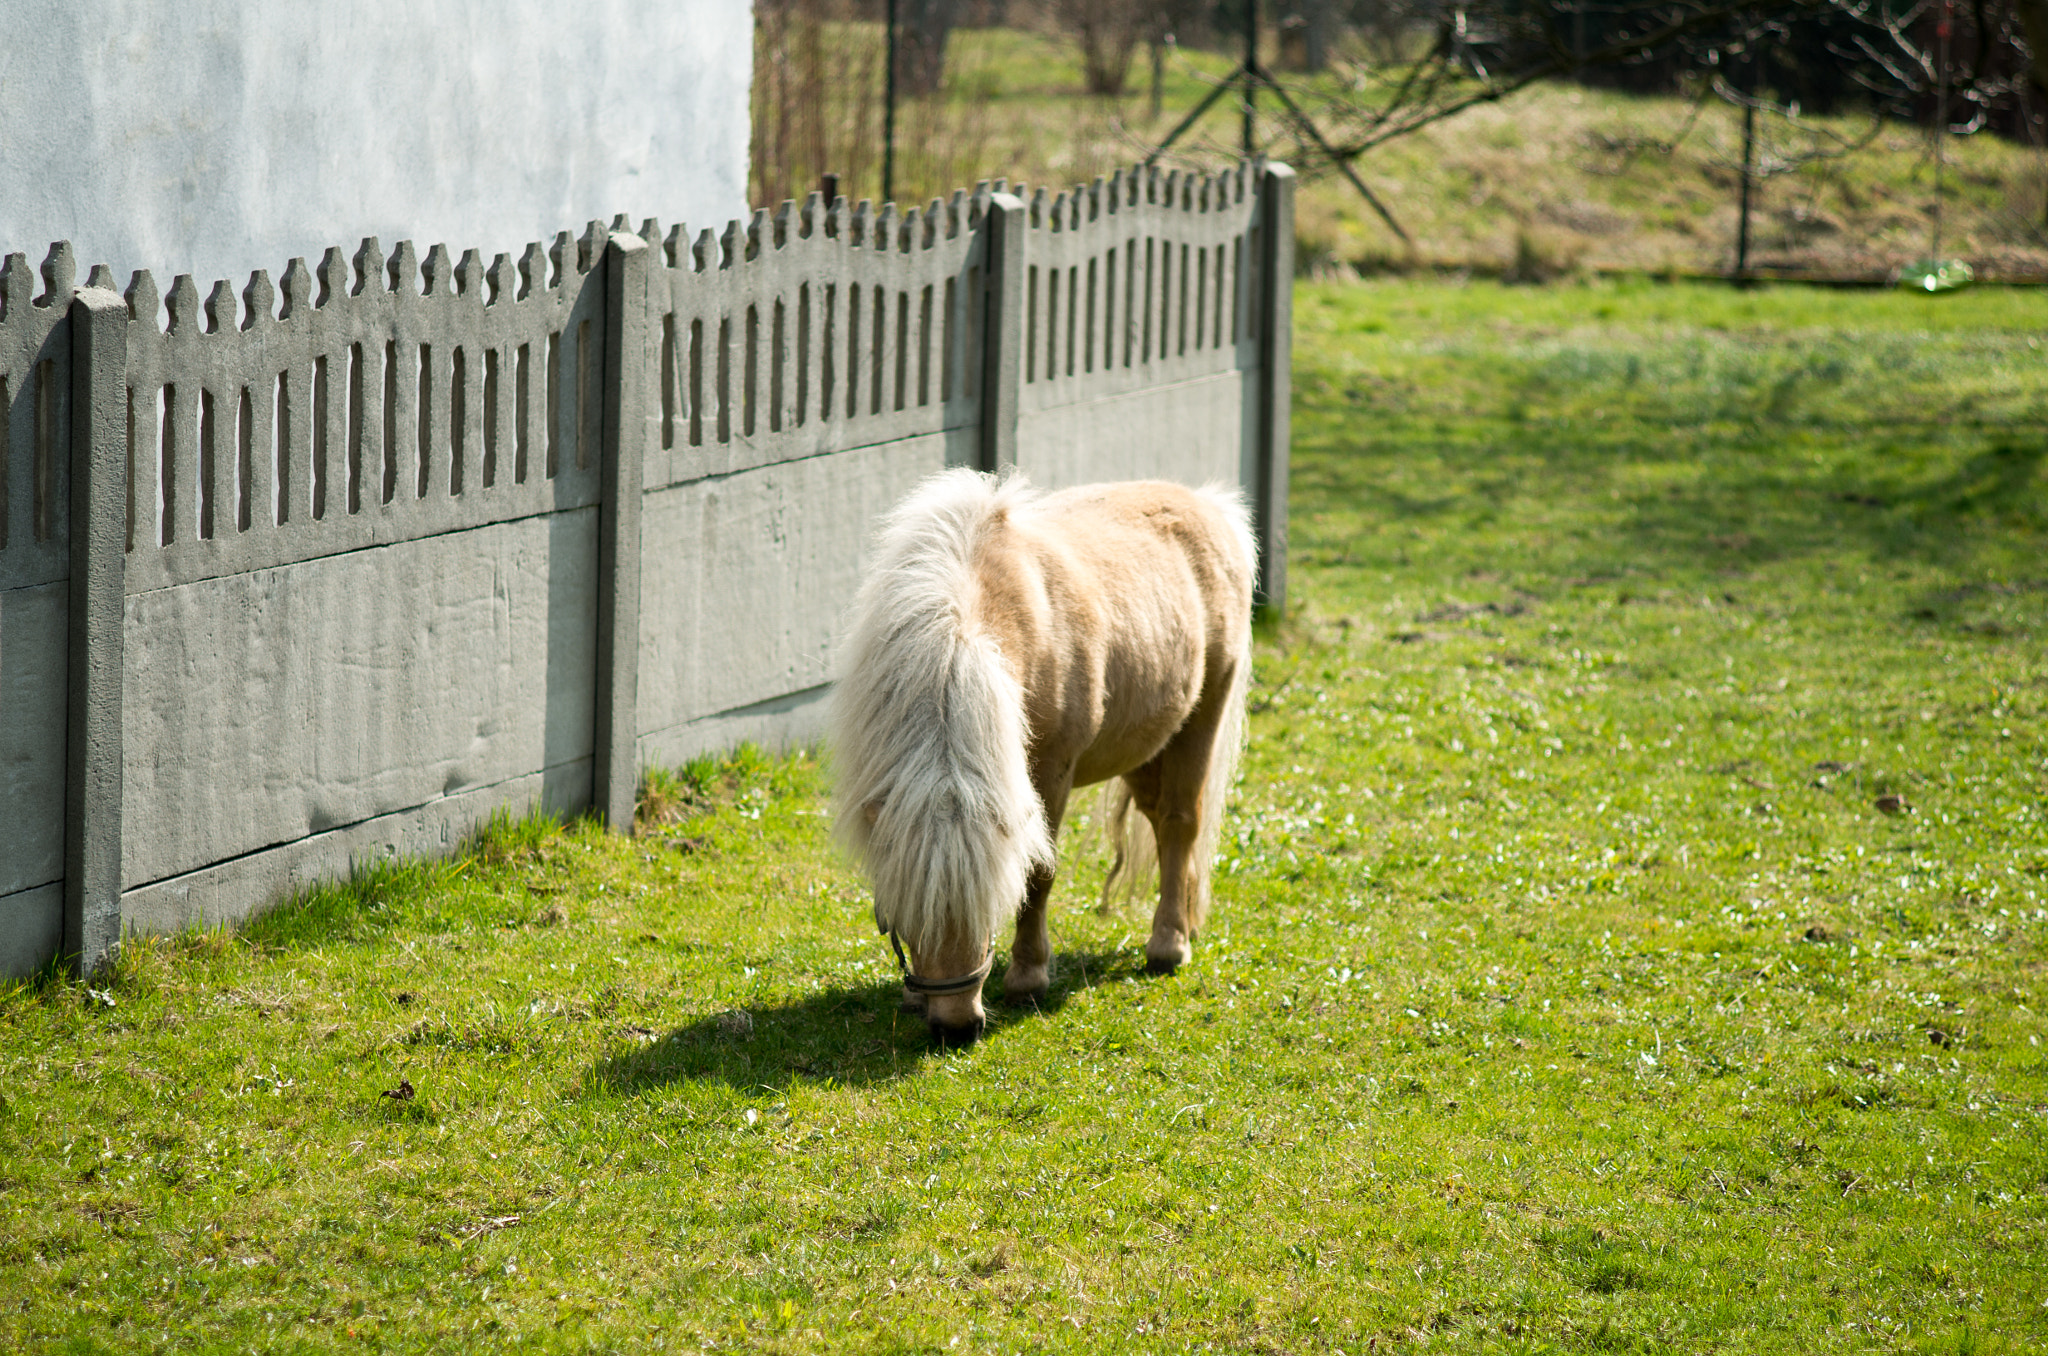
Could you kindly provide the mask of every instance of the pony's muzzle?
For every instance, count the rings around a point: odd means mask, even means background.
[[[933,1020],[928,1023],[933,1045],[940,1050],[964,1049],[970,1047],[984,1034],[987,1024],[985,1016],[977,1016],[974,1020],[956,1025]]]

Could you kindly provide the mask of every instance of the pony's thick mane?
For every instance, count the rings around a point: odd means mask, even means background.
[[[832,701],[831,730],[837,789],[837,837],[866,869],[874,886],[877,922],[919,950],[963,939],[979,950],[1016,913],[1033,866],[1052,863],[1053,848],[1026,761],[1027,726],[1022,687],[980,621],[975,556],[988,530],[1039,497],[1018,476],[1002,481],[962,468],[931,477],[886,519],[877,538],[875,558],[855,603]]]

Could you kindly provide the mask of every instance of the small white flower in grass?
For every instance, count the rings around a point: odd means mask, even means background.
[[[744,1119],[749,1126],[757,1123],[759,1118],[756,1110],[749,1108],[744,1113]]]

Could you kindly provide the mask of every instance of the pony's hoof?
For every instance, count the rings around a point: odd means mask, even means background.
[[[1158,976],[1171,975],[1192,958],[1192,948],[1185,939],[1173,941],[1164,947],[1148,946],[1146,969],[1147,975]]]
[[[1050,971],[1045,967],[1040,967],[1034,972],[1013,964],[1003,981],[1003,1001],[1010,1006],[1038,1005],[1042,1003],[1049,989]]]
[[[985,1019],[953,1026],[934,1021],[928,1024],[933,1045],[940,1050],[950,1050],[965,1049],[972,1046],[984,1032],[986,1024]]]

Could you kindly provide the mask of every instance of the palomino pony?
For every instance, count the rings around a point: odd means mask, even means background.
[[[855,606],[831,713],[839,838],[872,878],[876,924],[892,941],[905,974],[906,1007],[921,1006],[940,1045],[971,1043],[985,1024],[981,998],[996,931],[1014,916],[1017,925],[1003,993],[1009,1002],[1033,1002],[1048,990],[1051,954],[1045,909],[1055,870],[1054,840],[1073,788],[1122,777],[1115,799],[1119,868],[1149,848],[1158,860],[1159,899],[1145,953],[1155,974],[1184,964],[1208,903],[1209,869],[1242,736],[1250,659],[1254,548],[1245,509],[1236,491],[1152,482],[1101,484],[1052,493],[963,469],[931,476],[886,518]]]

